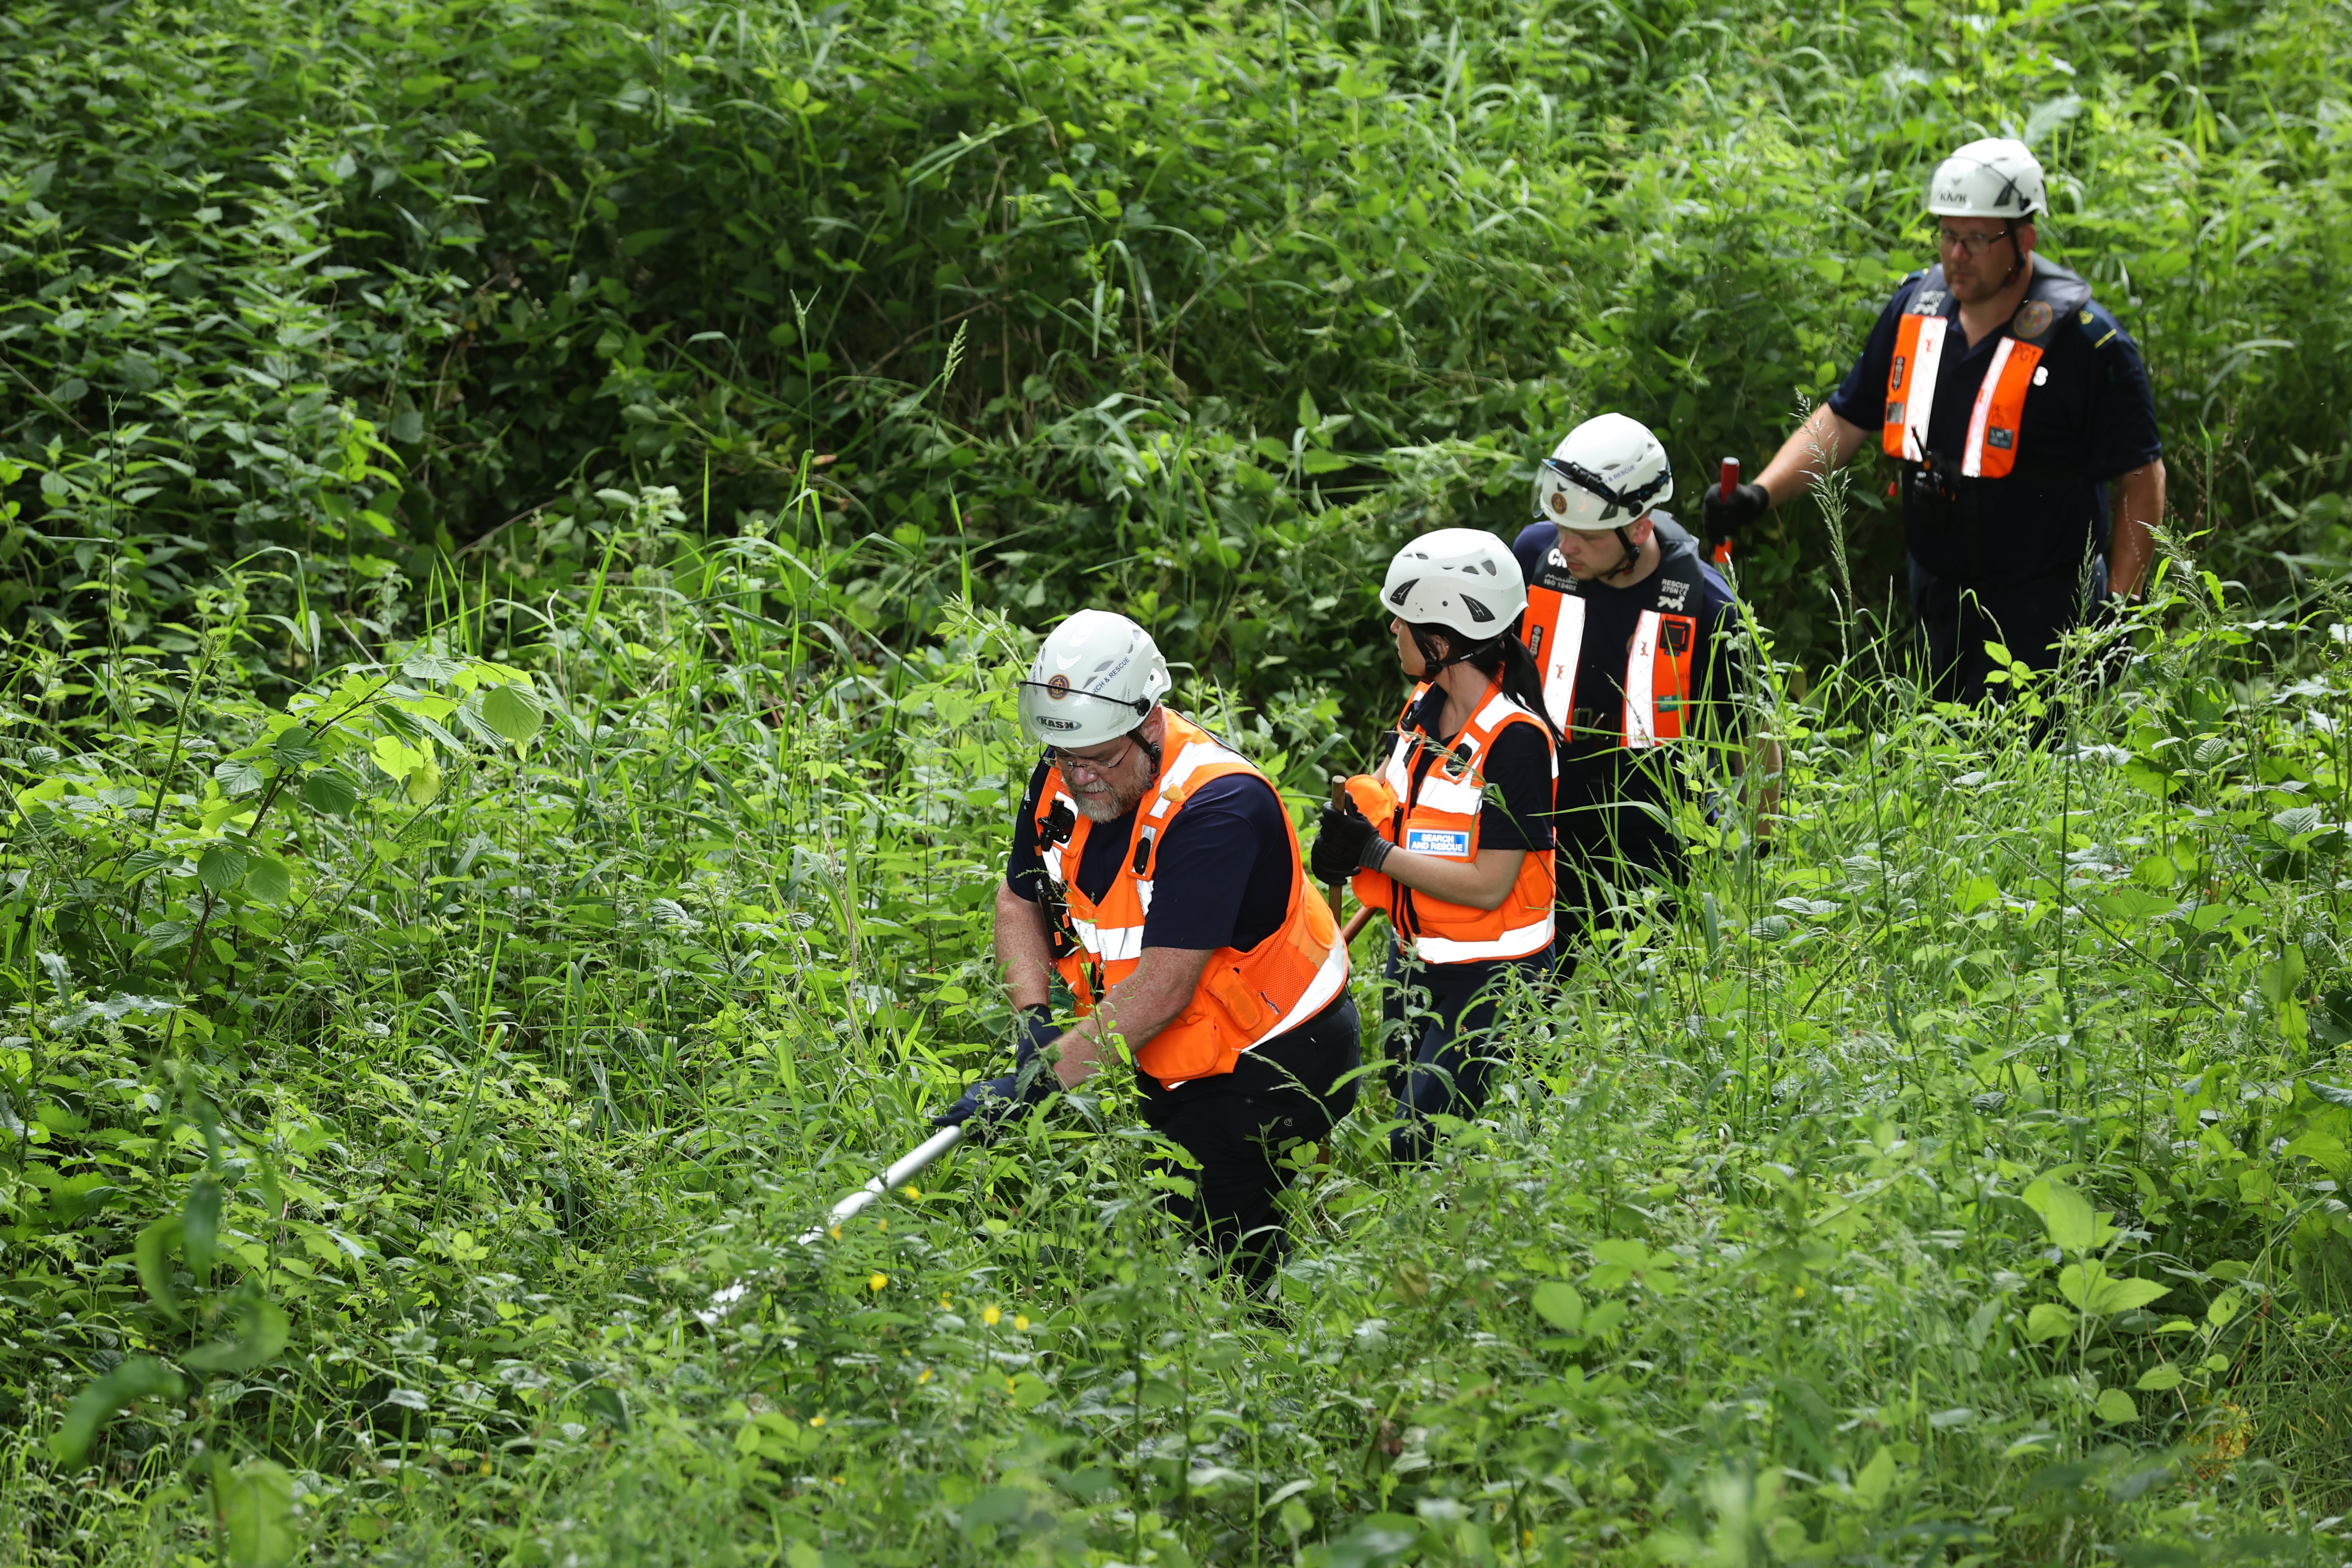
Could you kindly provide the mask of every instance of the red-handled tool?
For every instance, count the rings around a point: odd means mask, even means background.
[[[1725,458],[1721,463],[1718,494],[1720,500],[1727,502],[1739,483],[1741,464],[1737,458]],[[1711,558],[1714,564],[1723,566],[1729,564],[1733,554],[1733,541],[1727,537],[1715,542]]]

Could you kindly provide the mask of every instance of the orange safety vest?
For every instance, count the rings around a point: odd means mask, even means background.
[[[1476,858],[1485,788],[1484,763],[1496,739],[1515,723],[1544,727],[1537,716],[1502,694],[1499,681],[1491,684],[1450,751],[1409,722],[1415,707],[1431,689],[1426,681],[1414,689],[1400,719],[1395,741],[1379,774],[1348,779],[1348,793],[1384,839],[1410,851],[1467,862]],[[1553,854],[1528,852],[1502,903],[1492,911],[1453,903],[1403,888],[1383,873],[1360,869],[1350,880],[1360,903],[1387,910],[1394,931],[1425,963],[1449,963],[1514,959],[1541,952],[1553,942],[1557,874]],[[1546,732],[1556,787],[1559,759]],[[1423,758],[1424,752],[1443,752],[1443,760]]]
[[[1959,458],[1961,477],[1999,479],[2010,476],[2017,461],[2019,434],[2025,402],[2049,342],[2073,315],[2090,305],[2089,286],[2074,273],[2037,257],[2027,293],[1993,353],[1979,386]],[[1900,319],[1889,369],[1881,444],[1887,455],[1904,462],[1925,463],[1931,458],[1927,442],[1941,360],[1956,309],[1940,262],[1926,271]]]
[[[1618,712],[1574,708],[1586,611],[1583,585],[1572,576],[1554,547],[1530,587],[1520,635],[1542,676],[1545,707],[1555,726],[1569,738],[1612,732],[1624,748],[1643,749],[1684,736],[1698,637],[1698,621],[1687,611],[1699,600],[1701,584],[1696,556],[1679,548],[1667,552],[1651,579],[1653,601],[1638,616],[1621,684],[1623,699]]]
[[[1153,790],[1137,808],[1128,852],[1101,900],[1089,899],[1075,881],[1093,825],[1076,807],[1056,767],[1050,767],[1038,796],[1038,842],[1046,875],[1057,885],[1067,913],[1069,950],[1055,959],[1082,1016],[1134,971],[1142,955],[1145,918],[1153,898],[1156,848],[1192,793],[1213,779],[1241,773],[1265,780],[1263,773],[1202,728],[1165,709],[1164,761]],[[1240,1054],[1312,1018],[1346,988],[1349,961],[1328,903],[1309,889],[1298,840],[1285,814],[1292,871],[1284,924],[1249,952],[1223,948],[1213,952],[1192,1000],[1177,1018],[1133,1052],[1136,1066],[1169,1089],[1187,1080],[1231,1073]],[[1053,842],[1046,825],[1058,802],[1076,819],[1066,844]]]

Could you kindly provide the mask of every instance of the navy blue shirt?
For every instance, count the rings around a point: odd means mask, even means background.
[[[2078,576],[2084,561],[2105,542],[2105,482],[2161,456],[2152,391],[2137,347],[2111,315],[2095,302],[2079,310],[2050,340],[2023,405],[2014,469],[2006,479],[1959,479],[1961,504],[1938,518],[1906,490],[1906,543],[1917,564],[1950,581],[1990,585]],[[1941,356],[1927,439],[1927,449],[1949,459],[1957,473],[1979,389],[2007,325],[1964,347],[1956,300],[1944,312],[1953,321]],[[1888,378],[1900,318],[1926,274],[1907,278],[1881,313],[1862,353],[1829,404],[1833,413],[1869,432],[1874,446],[1883,426]]]
[[[1252,774],[1233,774],[1209,781],[1193,792],[1165,830],[1152,859],[1153,896],[1144,921],[1143,947],[1249,951],[1281,928],[1287,910],[1294,861],[1284,808],[1270,784]],[[1041,757],[1023,799],[1005,880],[1011,890],[1034,903],[1042,900],[1051,886],[1036,845],[1035,821],[1050,762]],[[1135,821],[1132,810],[1114,822],[1092,825],[1075,879],[1079,890],[1097,901],[1108,892],[1123,859],[1131,852]]]

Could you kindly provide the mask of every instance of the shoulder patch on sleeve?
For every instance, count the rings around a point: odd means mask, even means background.
[[[2094,348],[2104,348],[2124,334],[2120,323],[2102,306],[2093,300],[2077,311],[2076,321]]]

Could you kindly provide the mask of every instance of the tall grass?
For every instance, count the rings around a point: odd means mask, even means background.
[[[2000,714],[1931,707],[1872,668],[1759,695],[1790,749],[1790,823],[1764,858],[1738,819],[1684,824],[1701,849],[1680,917],[1631,905],[1562,994],[1517,1005],[1514,1067],[1484,1121],[1453,1127],[1433,1171],[1391,1172],[1371,1107],[1297,1186],[1298,1255],[1274,1304],[1243,1301],[1150,1206],[1153,1154],[1118,1077],[806,1249],[791,1238],[921,1131],[923,1114],[1001,1055],[1010,1023],[987,966],[986,915],[1026,760],[1008,720],[1017,629],[961,610],[935,641],[898,653],[821,614],[830,592],[783,538],[705,542],[662,489],[626,497],[593,581],[531,606],[444,580],[424,634],[265,700],[241,585],[219,587],[185,669],[128,654],[22,660],[9,671],[2,983],[6,986],[5,1536],[26,1562],[284,1559],[751,1562],[1421,1562],[2332,1559],[2352,1471],[2342,1408],[2352,1000],[2340,940],[2346,647],[2339,626],[2245,618],[2221,584],[2174,557],[2131,684],[2109,695],[2032,682]],[[1313,747],[1196,680],[1182,693],[1310,805],[1325,764]],[[2061,743],[2032,747],[2036,705],[2065,698]]]

